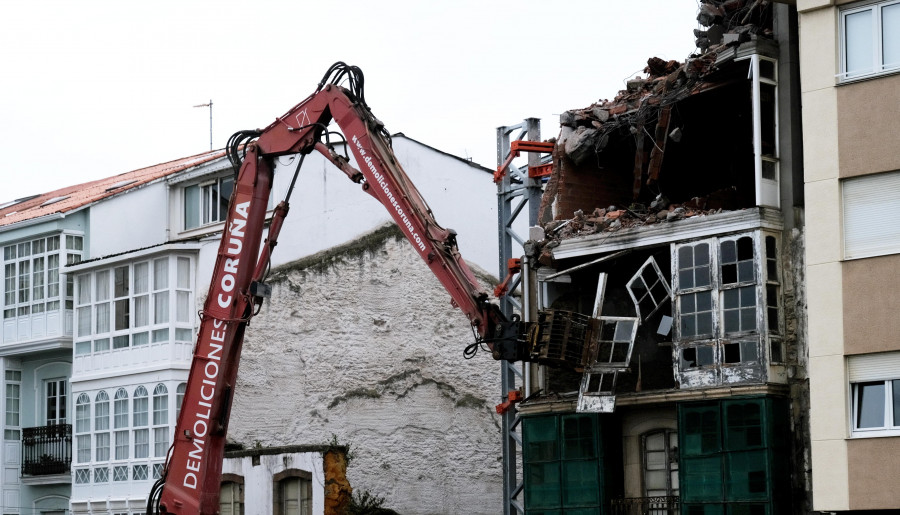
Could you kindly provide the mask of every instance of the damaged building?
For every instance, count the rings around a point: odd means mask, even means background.
[[[522,491],[511,490],[511,505],[527,514],[596,513],[776,514],[808,510],[808,396],[803,308],[803,186],[797,74],[797,17],[794,5],[754,0],[705,1],[700,4],[696,53],[683,62],[649,58],[643,75],[629,80],[615,98],[561,114],[561,130],[552,147],[552,172],[531,184],[541,190],[538,222],[525,245],[523,313],[531,328],[528,337],[533,364],[522,369],[525,401],[517,405],[522,434]]]

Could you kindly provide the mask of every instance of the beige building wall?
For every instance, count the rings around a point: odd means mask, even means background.
[[[844,304],[841,263],[841,240],[838,105],[835,78],[837,67],[837,14],[832,2],[821,0],[798,0],[800,32],[800,56],[802,119],[804,130],[804,158],[807,246],[806,250],[808,302],[811,458],[814,510],[837,511],[850,509],[847,438],[850,425],[838,421],[847,421],[849,412],[843,339],[843,316]]]
[[[847,355],[892,351],[900,349],[900,319],[895,311],[900,302],[900,254],[843,261],[841,179],[900,169],[900,152],[896,151],[900,117],[900,74],[836,86],[836,77],[839,71],[839,7],[854,2],[847,0],[797,0],[800,17],[800,60],[803,115],[807,253],[811,451],[814,511],[831,511],[896,508],[900,505],[900,493],[884,481],[900,474],[900,438],[850,438],[850,391],[847,372]]]

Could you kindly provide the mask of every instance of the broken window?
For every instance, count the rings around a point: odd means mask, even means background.
[[[756,362],[758,359],[757,341],[742,341],[740,342],[723,343],[723,362],[728,364],[748,362]]]
[[[654,258],[651,256],[627,284],[627,289],[634,303],[639,318],[646,320],[654,314],[671,296],[671,290]]]
[[[681,384],[685,386],[735,381],[752,381],[760,378],[757,372],[748,374],[749,367],[764,361],[767,353],[771,362],[781,363],[785,360],[780,333],[780,285],[778,271],[778,246],[777,237],[760,232],[733,235],[678,245],[674,249],[673,256],[676,332],[676,358],[681,372],[707,370],[699,376],[694,372],[691,377],[681,376]],[[732,366],[727,374],[715,374],[722,365],[743,365],[744,371]],[[768,339],[770,333],[777,338]]]

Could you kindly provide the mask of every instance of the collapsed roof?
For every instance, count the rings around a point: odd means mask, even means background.
[[[773,8],[769,0],[702,0],[697,18],[705,30],[694,30],[697,52],[681,63],[653,57],[648,60],[642,77],[635,77],[611,100],[601,100],[587,107],[564,112],[560,119],[561,129],[553,155],[553,171],[542,198],[540,219],[548,236],[556,239],[676,220],[681,218],[755,206],[751,91],[747,65],[735,62],[752,52],[776,54],[772,28]],[[774,134],[763,134],[763,145],[774,145]]]

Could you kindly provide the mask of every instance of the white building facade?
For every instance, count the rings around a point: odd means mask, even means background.
[[[234,181],[232,168],[219,151],[133,172],[58,191],[21,203],[38,210],[30,215],[0,205],[0,213],[14,222],[0,227],[0,246],[3,250],[3,338],[0,355],[4,375],[2,473],[4,514],[46,513],[142,514],[152,482],[160,475],[172,438],[187,378],[195,335]],[[487,170],[400,135],[393,139],[395,152],[441,222],[460,230],[462,251],[469,261],[496,274],[495,192]],[[306,158],[272,264],[277,266],[346,242],[389,222],[388,212],[316,153]],[[270,209],[283,197],[296,164],[291,156],[278,159]],[[327,443],[305,440],[304,434],[295,434],[286,445]],[[51,212],[54,197],[65,197],[58,212]],[[27,432],[60,447],[21,436]],[[25,455],[36,455],[37,465],[26,462]],[[496,370],[495,363],[482,364]]]

